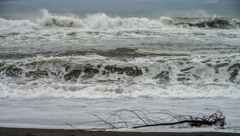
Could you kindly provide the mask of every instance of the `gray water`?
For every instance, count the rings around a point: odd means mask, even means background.
[[[69,127],[63,122],[69,122],[80,128],[94,128],[98,119],[88,113],[96,113],[107,119],[108,113],[123,109],[137,110],[141,109],[150,110],[167,110],[181,114],[187,115],[189,112],[194,115],[201,113],[210,115],[220,109],[227,118],[227,128],[220,131],[239,132],[239,117],[239,113],[240,83],[239,71],[240,67],[239,45],[240,41],[240,11],[104,11],[53,11],[41,10],[39,11],[0,11],[0,18],[0,106],[1,112],[0,126],[19,127],[64,128]],[[217,131],[213,128],[168,128],[154,129],[150,128],[133,130],[129,131]]]

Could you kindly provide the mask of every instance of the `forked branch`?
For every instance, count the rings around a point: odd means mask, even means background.
[[[204,114],[199,114],[199,115],[195,117],[188,115],[178,115],[172,112],[163,110],[158,111],[154,112],[145,111],[137,110],[135,111],[131,110],[123,109],[111,114],[107,120],[103,120],[103,119],[94,114],[91,114],[97,117],[105,123],[106,125],[111,126],[112,129],[116,129],[121,128],[123,124],[126,128],[140,128],[144,127],[163,126],[167,126],[172,125],[170,126],[179,125],[188,125],[191,127],[212,126],[216,126],[223,129],[226,124],[225,119],[221,111],[217,111],[217,112],[209,116],[205,116]],[[131,125],[131,124],[135,124],[136,125]],[[117,126],[121,125],[121,127]]]

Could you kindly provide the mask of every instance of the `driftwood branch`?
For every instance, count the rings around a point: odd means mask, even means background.
[[[205,116],[204,114],[199,114],[195,117],[194,117],[190,115],[179,115],[169,111],[164,110],[153,112],[148,111],[144,110],[137,110],[133,111],[133,110],[122,109],[117,111],[112,114],[110,114],[109,119],[105,120],[94,114],[91,114],[97,117],[102,121],[103,121],[105,125],[111,126],[112,129],[115,129],[122,128],[122,126],[126,126],[123,128],[133,128],[133,129],[145,127],[162,126],[169,126],[169,125],[173,126],[178,125],[182,126],[187,124],[187,125],[191,127],[212,126],[216,126],[223,129],[226,124],[225,119],[221,111],[217,111],[217,112],[209,116]],[[131,124],[136,124],[134,125]],[[121,127],[118,126],[120,125]]]

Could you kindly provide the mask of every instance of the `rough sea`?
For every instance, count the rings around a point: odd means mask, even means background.
[[[122,131],[186,132],[195,131],[214,131],[240,133],[240,27],[240,11],[105,11],[48,11],[43,9],[36,11],[0,11],[0,127],[56,128],[65,129],[73,129],[68,123],[80,129],[94,128],[103,122],[91,114],[95,114],[106,120],[110,114],[121,109],[154,111],[159,110],[167,110],[180,115],[189,115],[196,116],[200,114],[210,115],[219,110],[226,116],[226,126],[224,130],[213,127],[192,128],[188,127],[154,127],[139,129],[122,129]]]

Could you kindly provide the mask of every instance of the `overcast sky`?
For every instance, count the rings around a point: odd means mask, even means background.
[[[37,10],[41,9],[56,10],[240,10],[240,0],[0,0],[0,10]]]

